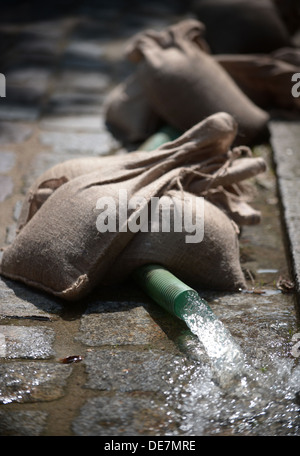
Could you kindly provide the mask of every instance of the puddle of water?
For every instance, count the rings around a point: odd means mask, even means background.
[[[178,433],[190,436],[209,435],[293,436],[300,435],[300,367],[296,357],[290,357],[284,358],[278,354],[271,353],[254,359],[246,355],[241,355],[239,350],[233,351],[231,359],[232,363],[230,369],[230,356],[226,356],[224,364],[224,355],[227,351],[209,353],[215,355],[209,362],[203,362],[203,347],[201,341],[188,339],[184,343],[194,360],[199,359],[199,363],[195,363],[194,367],[187,371],[181,385],[177,385],[167,397],[168,404],[181,414],[182,420]],[[206,334],[200,337],[207,351],[209,342]],[[299,346],[298,341],[293,348],[300,355]],[[219,360],[223,362],[218,365]]]
[[[264,157],[269,164],[269,169],[256,183],[257,193],[253,206],[262,211],[262,220],[260,225],[253,227],[244,227],[240,239],[242,267],[246,271],[250,271],[247,291],[230,300],[219,297],[213,302],[207,299],[213,310],[222,320],[243,350],[242,359],[237,349],[237,364],[224,379],[222,370],[218,371],[218,356],[224,362],[225,347],[215,354],[206,347],[214,338],[208,333],[198,334],[199,338],[188,334],[180,341],[182,349],[196,362],[193,368],[186,372],[185,380],[167,396],[167,401],[183,416],[179,432],[188,435],[293,436],[300,436],[300,336],[295,301],[293,295],[277,289],[276,282],[280,276],[289,277],[280,221],[279,205],[274,204],[276,193],[276,183],[271,164],[271,152],[268,147],[261,147],[258,154]],[[190,330],[197,334],[197,317],[192,321],[187,321]],[[233,349],[232,360],[236,351]],[[187,315],[188,320],[193,318]]]
[[[220,384],[225,385],[231,382],[234,377],[245,370],[244,360],[244,356],[241,349],[229,332],[220,320],[215,317],[213,313],[208,312],[206,304],[201,298],[197,299],[194,295],[190,296],[187,295],[186,302],[181,312],[181,316],[193,334],[195,334],[203,345],[212,365],[214,373]]]

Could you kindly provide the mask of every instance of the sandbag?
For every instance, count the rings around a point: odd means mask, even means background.
[[[114,88],[105,101],[104,108],[105,118],[107,126],[118,139],[125,143],[133,143],[145,140],[156,131],[160,123],[159,117],[151,107],[144,96],[143,91],[136,79],[136,75],[134,73]]]
[[[238,123],[239,129],[235,144],[251,144],[267,138],[268,133],[267,128],[268,114],[253,103],[240,89],[230,76],[214,58],[203,49],[202,42],[196,39],[197,29],[196,25],[199,24],[200,39],[203,33],[200,22],[193,20],[186,20],[172,26],[161,32],[156,32],[147,31],[134,37],[128,49],[128,58],[135,62],[137,66],[136,79],[143,90],[148,102],[156,113],[167,123],[181,131],[185,131],[206,117],[216,112],[223,111],[230,113]],[[189,27],[193,34],[188,33]]]
[[[214,191],[230,193],[230,188],[254,173],[265,169],[262,159],[253,159],[256,165],[235,169],[234,162],[242,159],[243,148],[229,149],[237,132],[236,121],[226,113],[218,113],[201,122],[174,141],[165,144],[151,153],[141,151],[122,156],[70,160],[45,172],[29,190],[24,203],[24,211],[27,215],[13,243],[4,249],[0,269],[2,275],[46,291],[67,300],[76,300],[82,298],[96,286],[109,284],[112,278],[116,282],[125,280],[134,268],[152,260],[167,267],[185,280],[219,289],[236,289],[246,286],[239,262],[237,226],[229,213],[208,202]],[[143,210],[148,210],[152,198],[177,193],[177,201],[183,198],[194,185],[193,195],[196,199],[205,194],[205,227],[203,240],[197,244],[186,244],[185,239],[186,232],[152,233],[125,229],[129,224],[137,220]],[[115,202],[117,230],[100,231],[97,223],[100,211],[96,203],[103,197],[109,197]],[[129,209],[120,197],[120,191],[126,192],[128,200],[134,197],[142,198],[142,204]],[[40,199],[40,205],[33,203],[41,190],[45,197]],[[197,182],[205,180],[206,184],[202,190],[197,189]],[[159,246],[164,243],[163,251]]]
[[[208,201],[204,199],[204,236],[201,243],[186,243],[187,231],[167,233],[162,231],[152,232],[149,227],[149,232],[139,232],[130,242],[126,248],[117,258],[106,278],[106,283],[110,285],[121,279],[125,280],[128,275],[140,266],[153,263],[160,264],[165,267],[183,281],[197,288],[232,291],[246,288],[245,281],[239,261],[239,247],[237,226],[217,207]],[[183,196],[187,198],[191,195],[186,192],[173,191],[169,193],[173,197],[174,207],[172,217],[177,205],[179,205]],[[174,221],[171,216],[171,226]]]
[[[291,45],[291,40],[288,31],[275,6],[271,0],[197,0],[193,2],[193,10],[196,14],[198,19],[206,25],[206,39],[210,47],[213,54],[222,54],[268,53],[282,47]]]
[[[273,54],[277,57],[270,55],[232,55],[228,54],[215,56],[216,59],[235,81],[247,96],[259,106],[268,110],[276,108],[279,109],[290,109],[295,110],[300,108],[300,99],[291,96],[292,78],[293,74],[300,72],[300,62],[299,53],[294,50],[285,48]]]

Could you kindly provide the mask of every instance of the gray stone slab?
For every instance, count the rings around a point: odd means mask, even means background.
[[[0,173],[3,174],[7,173],[8,172],[14,167],[16,159],[16,155],[15,152],[11,151],[4,151],[0,150]]]
[[[0,410],[0,436],[37,436],[41,435],[42,431],[45,429],[48,415],[45,411],[30,411]]]
[[[88,40],[73,38],[69,43],[65,50],[66,55],[70,58],[71,56],[75,58],[80,59],[84,61],[86,59],[90,59],[98,61],[98,59],[102,58],[103,54],[102,43],[98,41],[94,40]]]
[[[0,175],[0,202],[4,201],[6,198],[12,194],[14,186],[12,178],[9,176],[4,175]]]
[[[39,116],[42,108],[37,105],[29,105],[27,106],[23,104],[19,103],[13,103],[8,101],[4,103],[1,103],[0,108],[0,120],[19,121],[19,120],[26,121],[35,121]]]
[[[100,115],[102,108],[104,100],[104,96],[100,93],[96,93],[82,92],[80,90],[71,92],[69,91],[65,91],[57,92],[53,93],[49,99],[45,108],[45,112],[54,115],[83,115],[96,114]]]
[[[50,115],[42,117],[40,123],[40,127],[45,130],[68,131],[72,130],[88,132],[92,131],[99,133],[104,127],[102,118],[98,115],[84,115],[68,116]]]
[[[220,294],[219,297],[209,302],[210,306],[217,317],[221,320],[240,346],[244,352],[252,362],[263,364],[269,361],[273,356],[284,357],[290,357],[291,345],[291,334],[297,333],[297,318],[293,294],[284,294],[277,290],[266,289],[259,294],[249,293]]]
[[[141,351],[136,350],[107,349],[89,351],[84,361],[88,377],[85,387],[100,390],[111,390],[123,392],[136,391],[140,391],[165,392],[172,389],[177,382],[179,377],[188,377],[190,373],[195,367],[187,359],[169,354],[149,350]]]
[[[283,216],[287,233],[294,275],[296,280],[297,289],[300,293],[300,232],[299,228],[300,224],[300,211],[299,207],[300,195],[300,121],[287,122],[278,120],[270,122],[271,141],[278,180],[278,185],[283,211]]]
[[[12,69],[8,70],[6,73],[7,86],[18,87],[25,89],[33,88],[41,93],[44,93],[47,87],[51,73],[51,70],[45,67],[29,65],[23,65],[17,66]],[[21,45],[25,45],[24,41]]]
[[[121,436],[144,435],[172,435],[176,426],[176,418],[179,420],[176,412],[164,401],[159,402],[157,399],[146,397],[131,397],[128,395],[117,394],[113,397],[99,397],[88,400],[82,408],[79,415],[72,423],[72,429],[76,436]]]
[[[11,244],[14,240],[16,236],[17,232],[17,224],[15,223],[12,224],[6,227],[6,232],[5,243],[6,245]]]
[[[0,144],[20,143],[26,140],[31,136],[32,132],[32,127],[21,123],[10,122],[4,121],[0,121]],[[9,119],[11,118],[14,120],[13,112],[10,112],[10,108],[3,104],[1,99],[0,110],[0,119],[5,118]],[[24,111],[25,115],[28,112],[26,107],[24,107]],[[23,109],[23,107],[20,108]]]
[[[71,365],[65,365],[57,363],[53,363],[37,362],[32,361],[30,362],[13,362],[0,365],[0,403],[7,404],[15,402],[20,403],[31,403],[43,401],[53,401],[63,396],[67,380],[72,371]]]
[[[91,155],[103,155],[108,154],[111,150],[117,144],[109,133],[104,131],[98,133],[52,132],[40,132],[40,138],[41,144],[53,147],[54,152],[76,154],[83,153]]]
[[[105,73],[90,71],[83,71],[75,70],[71,71],[65,70],[59,74],[55,83],[55,91],[76,91],[81,93],[88,92],[98,93],[103,91],[107,89],[110,83],[110,79]]]
[[[41,320],[55,320],[62,311],[64,307],[54,299],[49,296],[27,287],[18,282],[14,282],[0,277],[0,320],[6,318],[28,319]]]
[[[54,356],[53,344],[55,337],[55,332],[49,328],[40,326],[38,327],[32,327],[8,325],[0,325],[0,358],[11,359],[21,358],[24,359],[47,359]]]
[[[102,303],[96,303],[88,309],[81,319],[80,333],[75,339],[89,346],[115,345],[128,345],[157,344],[168,338],[162,329],[152,318],[145,308],[135,303],[125,302],[120,303],[116,302],[104,302]]]

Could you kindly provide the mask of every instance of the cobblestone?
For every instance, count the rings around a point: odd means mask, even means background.
[[[8,359],[18,358],[29,359],[46,359],[50,358],[55,354],[52,347],[55,335],[54,331],[52,329],[40,326],[38,328],[34,327],[17,326],[9,325],[0,325],[0,351],[1,357]]]
[[[299,153],[300,143],[300,122],[286,122],[278,120],[272,122],[270,126],[272,134],[272,142],[274,153],[274,158],[276,165],[276,170],[278,178],[278,183],[283,209],[283,215],[285,223],[292,260],[294,273],[297,285],[298,291],[300,291],[300,243],[299,226],[300,222],[299,201],[300,186],[299,182],[300,172],[300,157]]]
[[[14,402],[21,403],[32,403],[42,401],[52,401],[59,398],[64,395],[64,388],[66,385],[66,381],[72,371],[72,367],[58,364],[50,363],[45,364],[41,362],[13,362],[0,365],[0,403],[7,404]]]
[[[112,289],[100,289],[81,302],[68,304],[20,283],[0,278],[0,435],[36,436],[64,435],[83,436],[182,435],[259,435],[261,429],[268,429],[269,434],[299,435],[299,425],[290,418],[298,413],[294,399],[287,404],[281,399],[267,399],[268,407],[247,418],[254,405],[243,396],[244,412],[239,416],[234,395],[229,407],[220,388],[211,379],[208,361],[203,349],[184,323],[163,311],[131,283]],[[131,68],[124,56],[126,40],[144,28],[161,28],[191,14],[188,2],[174,1],[128,2],[124,0],[108,2],[90,0],[59,3],[58,12],[53,12],[58,2],[54,1],[34,9],[34,2],[27,2],[24,10],[16,3],[13,16],[3,11],[0,23],[1,50],[7,82],[7,97],[0,100],[0,234],[1,247],[12,242],[25,191],[41,173],[61,161],[89,155],[98,156],[122,152],[122,146],[106,129],[102,104],[110,90],[127,76]],[[259,227],[245,227],[240,237],[242,264],[256,293],[229,293],[201,292],[259,369],[269,369],[280,390],[290,377],[296,385],[296,374],[289,375],[287,365],[282,372],[272,370],[275,358],[291,364],[291,336],[299,331],[295,294],[284,294],[275,287],[279,276],[290,276],[289,263],[291,255],[295,275],[299,278],[299,209],[296,194],[299,184],[299,124],[271,123],[276,170],[290,248],[285,247],[270,150],[263,145],[257,152],[268,158],[271,167],[266,177],[255,181],[258,192],[254,205],[263,212],[263,221]],[[61,359],[79,355],[83,361],[65,365]],[[291,389],[286,388],[286,397],[292,397]]]
[[[164,402],[154,401],[146,397],[132,397],[120,394],[116,394],[113,398],[109,397],[100,397],[88,400],[82,408],[79,415],[72,424],[72,428],[75,434],[81,436],[117,436],[148,435],[166,435],[172,430],[172,425],[168,425],[168,416],[171,410],[162,403]],[[147,427],[145,427],[145,416],[147,416]],[[126,426],[123,425],[126,421]]]
[[[116,390],[121,392],[138,391],[148,391],[157,392],[170,390],[180,375],[182,376],[186,370],[187,361],[181,357],[154,351],[140,351],[129,349],[125,351],[121,349],[104,349],[100,351],[90,351],[85,360],[88,378],[87,382],[85,386],[89,388],[101,390]]]

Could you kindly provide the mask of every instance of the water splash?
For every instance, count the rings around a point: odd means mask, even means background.
[[[191,331],[197,337],[190,336],[190,346],[186,351],[192,351],[192,358],[196,360],[198,352],[200,361],[191,371],[186,373],[188,380],[181,391],[173,392],[173,396],[168,398],[169,404],[173,403],[175,407],[179,404],[180,410],[184,418],[180,428],[180,433],[187,435],[229,435],[300,435],[300,366],[295,358],[281,358],[274,353],[269,355],[268,363],[264,357],[263,365],[259,359],[249,360],[223,323],[215,317],[213,313],[208,313],[206,303],[199,297],[197,301],[193,295],[182,309],[181,316]],[[203,346],[209,362],[210,365],[203,363]]]
[[[186,297],[186,301],[181,310],[181,317],[185,322],[194,335],[195,334],[203,345],[212,365],[213,370],[216,378],[220,384],[227,386],[231,384],[233,380],[244,375],[249,373],[249,366],[246,364],[244,355],[240,347],[221,321],[215,317],[213,313],[208,307],[205,301],[200,298],[196,299],[194,294]]]

